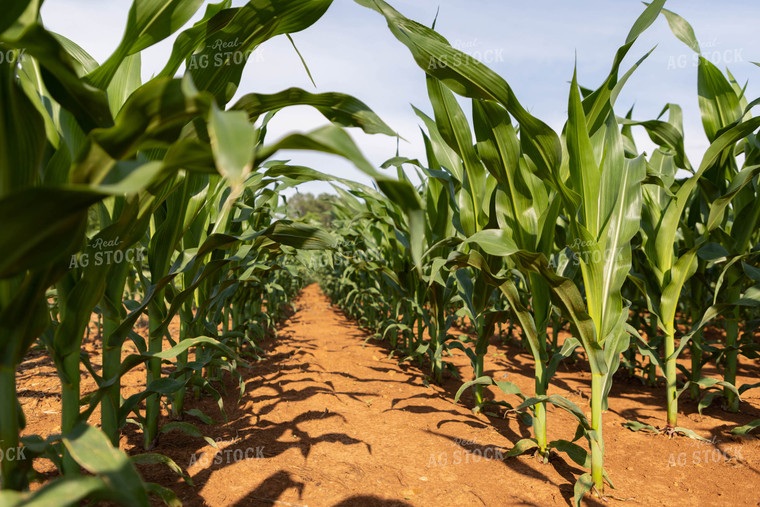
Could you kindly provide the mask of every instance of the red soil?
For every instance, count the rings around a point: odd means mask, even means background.
[[[228,382],[224,400],[230,422],[211,426],[189,417],[204,435],[219,441],[218,451],[201,439],[174,432],[163,435],[154,451],[169,456],[190,473],[194,487],[161,465],[138,466],[145,479],[173,489],[187,506],[289,506],[570,505],[575,480],[584,471],[562,453],[543,465],[530,456],[500,459],[518,439],[530,436],[532,431],[511,414],[506,417],[471,413],[472,397],[468,392],[457,405],[452,400],[462,381],[447,379],[443,386],[425,385],[425,371],[408,364],[399,366],[384,343],[365,342],[366,334],[345,318],[313,284],[295,301],[298,311],[280,328],[278,338],[265,341],[266,358],[243,371],[246,391],[238,405],[237,382]],[[726,413],[716,404],[700,416],[685,392],[681,405],[680,424],[715,442],[710,445],[685,438],[669,438],[628,431],[621,424],[630,418],[657,426],[664,424],[664,388],[647,388],[636,380],[616,379],[605,418],[606,468],[617,489],[607,488],[608,503],[624,500],[638,505],[760,505],[760,439],[731,437],[729,430],[760,417],[760,389],[745,392],[739,415]],[[29,423],[25,432],[46,435],[59,431],[60,417],[59,382],[46,356],[33,352],[19,370],[19,394]],[[526,394],[532,393],[532,357],[520,348],[493,345],[486,359],[486,374],[516,382]],[[560,367],[549,393],[565,396],[589,413],[590,380],[581,363]],[[576,423],[567,413],[549,408],[549,439],[572,439]],[[131,454],[141,453],[142,434],[129,425],[121,439],[121,447]],[[188,408],[198,408],[218,421],[224,421],[214,400],[206,397],[197,402],[188,394]],[[752,383],[760,374],[759,362],[743,359],[737,384]],[[126,397],[144,386],[144,370],[135,370],[124,379]],[[466,380],[472,375],[468,359],[457,350],[452,359]],[[516,405],[520,401],[491,387],[489,397]],[[83,393],[93,390],[96,384],[83,373]],[[41,460],[37,469],[47,473],[53,468]],[[96,365],[97,344],[87,344]],[[586,505],[604,505],[599,499],[587,497]],[[707,369],[704,374],[715,376],[717,372]],[[97,411],[90,422],[100,420]]]

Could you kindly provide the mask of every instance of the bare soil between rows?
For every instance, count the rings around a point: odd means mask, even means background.
[[[202,439],[174,431],[163,435],[154,451],[170,457],[192,477],[192,486],[162,465],[137,466],[145,479],[173,489],[186,506],[296,506],[571,505],[575,479],[585,471],[561,453],[545,465],[530,456],[503,458],[517,440],[531,436],[531,429],[512,416],[472,414],[473,399],[468,392],[458,404],[452,401],[462,381],[448,377],[443,386],[426,385],[426,369],[390,358],[387,344],[375,342],[329,302],[316,285],[310,285],[295,301],[297,312],[280,326],[277,337],[261,344],[267,356],[243,371],[245,391],[238,404],[239,385],[229,379],[223,403],[230,421],[225,423],[215,400],[207,397],[196,400],[188,393],[187,408],[198,408],[221,424],[207,425],[192,416],[186,419],[219,444],[217,450]],[[710,439],[712,443],[631,432],[621,424],[632,419],[657,426],[664,426],[664,388],[649,388],[636,380],[616,379],[603,428],[606,445],[606,467],[616,489],[608,488],[607,502],[592,498],[584,500],[585,505],[760,506],[760,439],[732,437],[729,430],[760,417],[760,389],[745,392],[739,414],[726,413],[716,404],[699,416],[694,402],[682,400],[679,423]],[[48,435],[60,431],[60,384],[46,355],[32,352],[19,370],[19,392],[28,422],[25,434]],[[533,393],[532,359],[527,351],[497,344],[489,348],[485,373],[514,382],[527,394]],[[561,394],[589,413],[590,376],[581,363],[560,367],[548,394]],[[573,438],[575,422],[566,412],[549,408],[549,440]],[[121,447],[130,454],[142,453],[142,434],[129,425],[121,438]],[[737,384],[751,383],[760,376],[759,362],[743,359]],[[137,369],[124,378],[125,397],[142,389],[145,370]],[[452,360],[466,380],[473,373],[464,354],[456,350]],[[491,387],[488,397],[517,404],[519,400]],[[83,394],[96,387],[83,369]],[[52,476],[52,466],[41,460],[35,468]],[[87,342],[97,369],[97,344]],[[715,376],[720,373],[706,368],[705,374]],[[90,423],[100,422],[96,411]]]

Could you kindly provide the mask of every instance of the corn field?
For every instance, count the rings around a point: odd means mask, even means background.
[[[746,86],[702,56],[698,38],[689,23],[658,0],[646,4],[616,51],[610,51],[609,73],[594,89],[579,85],[584,76],[567,76],[567,108],[561,132],[531,114],[501,75],[455,48],[432,27],[413,21],[382,0],[355,0],[389,28],[384,44],[402,46],[417,68],[412,77],[426,84],[429,103],[415,106],[425,150],[424,161],[391,153],[382,168],[371,164],[346,130],[396,138],[398,133],[358,98],[338,92],[315,94],[295,87],[271,94],[239,89],[246,60],[228,59],[220,66],[196,65],[217,56],[209,40],[233,45],[245,55],[275,37],[307,30],[325,15],[333,0],[252,0],[239,7],[196,0],[134,0],[117,51],[100,64],[74,41],[44,28],[38,0],[8,0],[0,17],[0,50],[15,56],[0,65],[0,450],[4,457],[23,449],[24,459],[0,459],[0,505],[182,504],[173,490],[142,478],[139,465],[162,464],[187,480],[183,466],[164,454],[160,437],[174,431],[215,444],[191,420],[227,419],[225,378],[246,393],[245,371],[267,356],[260,343],[274,338],[302,288],[316,280],[330,300],[399,362],[424,371],[426,385],[458,382],[453,401],[481,414],[516,419],[529,436],[513,440],[504,460],[532,454],[547,467],[558,454],[577,465],[570,502],[616,497],[604,459],[619,452],[602,433],[605,413],[616,408],[609,392],[624,379],[662,393],[657,424],[629,418],[626,428],[662,439],[708,439],[691,428],[678,402],[695,402],[700,414],[712,406],[726,416],[726,434],[749,437],[760,421],[733,425],[730,414],[759,411],[743,397],[760,383],[736,383],[743,362],[757,364],[760,293],[760,118],[751,114],[760,99],[745,96]],[[636,119],[636,111],[616,108],[617,97],[651,52],[637,54],[636,40],[659,19],[697,56],[698,104],[708,147],[697,161],[686,149],[682,106],[667,102],[656,119]],[[30,435],[23,430],[36,415],[21,408],[17,378],[29,353],[43,350],[60,380],[60,427],[51,435]],[[330,225],[292,215],[286,201],[293,188],[313,181],[331,182],[335,190]],[[494,338],[530,354],[533,389],[489,373],[484,360],[495,350]],[[347,160],[374,181],[368,186],[283,160],[285,149],[325,153]],[[266,127],[281,109],[308,105],[324,117],[324,127],[271,140]],[[590,399],[585,407],[555,392],[557,371],[570,364],[590,375]],[[142,83],[141,51],[173,36],[171,55],[160,73]],[[574,438],[550,440],[559,412],[572,416]],[[142,452],[120,450],[120,437],[128,429],[141,434]],[[128,396],[122,378],[143,370],[145,384]],[[220,413],[207,415],[191,405],[204,397],[215,401]],[[82,344],[93,328],[101,353],[95,358]],[[56,474],[43,478],[34,469],[41,459],[54,463]],[[634,133],[647,135],[656,148],[649,153],[636,146]],[[82,393],[82,369],[98,384],[94,392]],[[471,367],[463,371],[451,361],[454,355],[465,355]],[[640,59],[628,69],[621,64],[628,54]],[[201,20],[186,24],[203,7]]]

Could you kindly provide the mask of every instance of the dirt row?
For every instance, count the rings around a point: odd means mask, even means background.
[[[188,472],[192,485],[162,465],[139,466],[145,479],[173,489],[186,506],[291,506],[570,505],[576,478],[585,471],[562,453],[545,465],[530,456],[504,458],[516,441],[531,435],[531,430],[512,414],[472,414],[469,393],[457,405],[452,400],[462,381],[450,378],[440,387],[427,383],[424,369],[408,364],[399,365],[384,344],[365,340],[368,336],[333,307],[316,285],[308,286],[295,302],[298,311],[280,327],[277,338],[265,342],[266,358],[244,370],[245,391],[238,404],[238,383],[229,382],[224,400],[229,421],[225,423],[214,399],[188,397],[188,404],[215,419],[218,424],[208,425],[193,417],[187,420],[218,444],[216,449],[204,440],[175,431],[163,435],[155,452],[167,455]],[[633,419],[658,426],[664,423],[664,389],[646,387],[636,380],[620,380],[614,385],[604,425],[608,473],[617,489],[608,489],[608,502],[648,505],[760,505],[760,439],[730,437],[729,429],[760,417],[760,390],[746,392],[739,415],[723,412],[717,404],[698,416],[694,402],[682,402],[681,424],[712,440],[710,444],[684,438],[671,439],[628,431],[621,423]],[[50,434],[58,430],[60,408],[55,377],[43,356],[31,356],[20,371],[21,400],[30,421],[26,433]],[[520,348],[493,345],[486,360],[486,374],[517,383],[526,394],[532,393],[532,358]],[[581,364],[559,368],[549,393],[563,395],[587,411],[591,379]],[[572,439],[576,424],[566,412],[549,409],[549,439]],[[141,433],[129,425],[120,444],[130,455],[141,452]],[[760,365],[744,361],[738,385],[760,377]],[[471,374],[467,357],[457,351],[451,359],[467,379]],[[129,390],[138,391],[145,374],[138,370],[124,380]],[[515,404],[520,401],[492,388],[488,396]],[[588,499],[587,505],[605,505],[600,500]],[[43,461],[38,468],[50,472]]]

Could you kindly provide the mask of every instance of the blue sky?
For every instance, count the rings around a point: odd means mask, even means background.
[[[576,57],[580,84],[594,89],[608,73],[615,52],[644,6],[638,0],[535,0],[531,2],[507,0],[389,0],[392,5],[408,17],[429,25],[440,7],[436,28],[456,47],[486,63],[508,81],[524,107],[559,132],[566,117],[568,89]],[[272,93],[295,85],[313,92],[337,91],[352,94],[365,102],[408,141],[400,143],[401,155],[424,160],[418,120],[410,104],[430,113],[423,72],[416,66],[407,49],[392,36],[381,16],[349,0],[335,0],[325,16],[309,29],[292,36],[316,80],[316,91],[287,39],[281,36],[264,44],[250,59],[237,96],[250,92]],[[707,145],[700,123],[697,94],[696,66],[692,51],[673,36],[662,16],[636,43],[623,65],[625,69],[656,45],[655,51],[628,82],[615,107],[621,116],[635,103],[634,118],[643,120],[655,118],[668,101],[683,106],[687,152],[693,164],[698,164]],[[669,0],[665,6],[690,21],[702,46],[703,54],[722,69],[729,68],[741,85],[749,81],[747,94],[750,99],[760,96],[760,68],[750,62],[760,62],[757,30],[760,25],[760,2],[744,0]],[[92,0],[47,0],[42,7],[43,23],[50,29],[73,39],[101,63],[119,44],[131,2],[127,0],[104,0],[93,6]],[[292,131],[307,131],[326,123],[323,117],[309,108],[299,107],[280,112],[269,128],[270,142]],[[364,175],[336,157],[295,152],[279,157],[342,177],[370,183]],[[352,131],[352,135],[369,159],[377,165],[395,155],[396,139]],[[143,79],[159,71],[170,54],[173,37],[143,51]],[[331,191],[329,184],[315,183],[303,186],[300,191]],[[652,150],[643,131],[636,134],[641,149]]]

